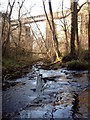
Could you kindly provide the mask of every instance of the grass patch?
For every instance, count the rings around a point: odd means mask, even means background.
[[[25,63],[21,61],[21,62],[14,59],[4,58],[2,60],[2,68],[5,69],[10,69],[14,68],[23,67],[25,66]]]

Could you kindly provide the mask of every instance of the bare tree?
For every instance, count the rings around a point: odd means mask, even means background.
[[[21,36],[22,30],[21,15],[21,10],[25,1],[26,0],[22,0],[22,1],[21,5],[19,1],[18,2],[19,7],[18,16],[19,26],[19,30],[18,43],[18,47],[20,47]]]
[[[80,47],[80,44],[78,34],[78,9],[77,8],[78,2],[76,0],[75,5],[75,12],[76,16],[75,23],[76,21],[75,32],[75,39],[77,43],[77,47],[79,51]]]
[[[90,52],[90,1],[88,0],[87,0],[88,4],[88,49]]]
[[[71,54],[74,58],[75,50],[75,37],[76,23],[76,13],[77,15],[76,11],[76,7],[77,5],[75,1],[73,0],[71,0],[71,13],[72,11],[71,16]]]
[[[10,43],[10,35],[11,21],[11,17],[12,13],[15,3],[16,0],[14,0],[12,4],[11,4],[10,0],[8,0],[8,4],[6,14],[8,14],[8,25],[7,36],[5,41],[2,46],[3,50],[3,56],[7,50],[7,49],[10,44],[9,41]],[[10,8],[9,13],[8,12],[8,8]]]
[[[63,4],[63,0],[62,1],[62,10],[63,22],[63,29],[65,34],[66,44],[66,52],[68,52],[69,43],[68,42],[67,29],[67,25],[66,20],[64,16],[66,15],[64,15]]]
[[[51,23],[50,21],[47,14],[45,7],[45,3],[44,0],[43,1],[43,5],[45,14],[48,22],[53,35],[54,45],[55,49],[55,53],[56,57],[55,59],[59,59],[60,55],[59,49],[57,36],[56,35],[55,26],[53,14],[52,9],[51,0],[49,0],[49,8],[51,19]]]
[[[78,13],[81,9],[87,2],[84,2],[81,6],[80,5],[78,9],[77,6],[79,5],[77,0],[75,0],[75,11],[76,17],[75,21],[76,25],[75,30],[75,39],[77,43],[77,47],[80,52],[81,45],[80,44],[78,33]]]
[[[51,0],[49,0],[49,7],[51,18],[52,22],[53,34],[53,38],[56,50],[56,57],[59,58],[60,56],[60,54],[58,44],[58,40],[56,34],[55,27],[53,14],[52,9]]]

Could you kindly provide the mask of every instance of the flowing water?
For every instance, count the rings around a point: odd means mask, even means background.
[[[3,118],[48,118],[46,119],[53,118],[71,118],[72,120],[76,120],[80,118],[88,118],[89,110],[89,96],[88,96],[90,92],[90,84],[89,86],[90,74],[89,75],[88,71],[69,71],[64,68],[60,69],[52,70],[46,70],[39,67],[41,66],[37,65],[34,65],[28,74],[24,76],[21,78],[14,80],[7,80],[8,83],[12,85],[11,86],[5,89],[3,89],[3,96],[2,94],[3,101],[2,106],[3,114]],[[11,84],[14,83],[14,85]]]

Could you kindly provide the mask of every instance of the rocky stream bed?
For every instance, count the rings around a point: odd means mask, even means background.
[[[70,71],[65,69],[67,68],[60,68],[48,70],[43,69],[39,64],[37,65],[33,65],[28,74],[24,75],[20,78],[12,80],[6,80],[7,84],[7,87],[3,88],[2,95],[2,106],[3,118],[44,118],[48,119],[53,118],[71,118],[72,120],[76,120],[80,118],[88,118],[89,112],[89,104],[88,104],[90,89],[89,80],[90,82],[90,75],[88,71]]]

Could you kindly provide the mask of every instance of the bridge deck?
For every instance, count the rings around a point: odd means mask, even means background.
[[[36,22],[46,21],[46,17],[45,14],[41,15],[35,16],[24,18],[21,19],[22,24],[28,24]],[[55,20],[56,19],[62,19],[63,17],[61,12],[57,12],[53,14]],[[18,25],[18,19],[14,20],[12,20],[11,23],[12,26],[14,26]],[[71,15],[70,14],[70,12],[66,15],[67,16]],[[65,17],[66,16],[64,16],[64,17]]]

